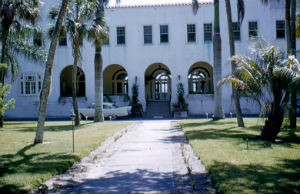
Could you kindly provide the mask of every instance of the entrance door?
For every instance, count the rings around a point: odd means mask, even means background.
[[[168,101],[169,99],[170,88],[169,87],[170,81],[170,77],[165,72],[161,72],[157,74],[156,73],[155,79],[151,81],[155,84],[152,84],[150,85],[155,87],[150,90],[154,93],[154,99],[151,100],[164,101]],[[152,94],[151,96],[153,96]]]

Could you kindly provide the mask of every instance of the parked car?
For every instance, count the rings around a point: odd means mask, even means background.
[[[117,107],[112,103],[103,103],[103,111],[104,117],[112,119],[116,119],[118,117],[122,117],[129,116],[131,110],[131,106]],[[81,117],[90,118],[94,118],[95,110],[95,105],[93,102],[90,107],[86,108],[79,108],[79,110]],[[73,109],[70,111],[73,112]]]

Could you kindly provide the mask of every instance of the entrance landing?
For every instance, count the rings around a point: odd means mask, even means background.
[[[170,102],[168,101],[149,101],[147,102],[146,117],[157,118],[166,118],[170,117]]]

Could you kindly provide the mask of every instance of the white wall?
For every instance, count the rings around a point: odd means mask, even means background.
[[[107,24],[110,30],[109,39],[110,45],[103,45],[103,59],[104,69],[111,64],[120,64],[125,68],[128,74],[129,82],[129,93],[136,77],[138,78],[139,92],[139,97],[141,102],[145,108],[146,103],[145,96],[145,82],[144,75],[148,66],[154,63],[164,63],[170,70],[172,78],[172,102],[176,102],[176,88],[179,74],[184,85],[191,114],[202,114],[214,111],[213,95],[188,95],[188,82],[187,77],[189,68],[195,63],[201,61],[207,62],[213,66],[213,58],[212,43],[204,43],[203,36],[203,23],[213,23],[213,15],[214,11],[213,4],[204,4],[200,6],[197,15],[193,14],[191,5],[177,6],[146,7],[128,8],[111,8],[105,9],[105,16]],[[248,47],[254,42],[248,38],[248,21],[257,21],[259,34],[270,43],[278,45],[282,50],[285,46],[285,40],[276,40],[275,20],[284,20],[284,12],[283,5],[279,4],[275,1],[266,6],[261,4],[261,0],[245,0],[246,14],[241,27],[241,41],[236,41],[236,54],[246,54]],[[70,40],[68,40],[68,47],[58,46],[56,52],[54,64],[51,92],[49,98],[47,115],[50,117],[65,117],[69,115],[69,110],[72,108],[71,99],[64,99],[59,104],[60,92],[60,73],[67,66],[72,64],[73,62]],[[25,97],[20,95],[20,81],[19,79],[14,82],[10,97],[16,98],[16,108],[6,112],[6,117],[17,118],[36,118],[38,110],[39,97],[35,96]],[[85,73],[86,81],[86,99],[80,99],[79,107],[87,107],[90,103],[94,102],[94,48],[90,43],[86,41],[82,49],[82,63],[81,67]],[[223,76],[228,76],[231,72],[231,66],[229,60],[229,49],[226,13],[224,1],[220,1],[220,6],[222,49]],[[234,112],[233,102],[231,98],[231,87],[228,85],[223,87],[223,107],[226,113]],[[50,7],[61,1],[56,0],[54,1],[46,1],[42,8],[40,23],[45,30],[51,25],[47,18]],[[45,73],[42,65],[33,64],[21,59],[22,67],[21,72],[38,72],[42,75]],[[163,45],[159,41],[159,26],[162,24],[169,24],[169,43]],[[120,45],[116,44],[116,26],[126,26],[126,45]],[[152,31],[153,43],[149,45],[143,43],[143,25],[152,25]],[[196,43],[188,43],[186,29],[187,24],[196,24]],[[258,113],[258,108],[246,100],[242,100],[242,108],[247,110],[247,113]],[[237,21],[236,6],[236,0],[232,2],[233,21]]]

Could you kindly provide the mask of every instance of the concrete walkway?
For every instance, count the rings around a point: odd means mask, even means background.
[[[113,142],[108,145],[105,149],[92,154],[93,160],[83,161],[79,165],[81,170],[71,170],[68,172],[69,176],[68,187],[58,188],[59,181],[66,181],[68,176],[56,178],[52,183],[52,192],[62,193],[69,192],[74,194],[81,193],[215,193],[206,171],[201,163],[193,154],[188,144],[186,144],[182,131],[176,125],[176,121],[170,121],[164,120],[162,121],[144,121],[128,128],[124,131],[114,136]],[[188,168],[192,169],[192,173],[188,173]]]

